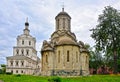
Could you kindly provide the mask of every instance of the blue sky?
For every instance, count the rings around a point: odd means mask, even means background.
[[[84,42],[84,43],[88,43],[92,46],[94,45],[94,41],[90,36],[91,32],[89,30],[94,27],[96,26],[97,22],[98,15],[101,14],[104,7],[110,5],[115,8],[119,10],[120,10],[120,0],[1,0],[0,3],[0,64],[6,64],[6,57],[8,56],[12,56],[13,54],[13,46],[16,46],[16,40],[17,36],[22,34],[23,33],[24,25],[26,19],[28,16],[29,24],[30,34],[35,37],[36,37],[37,42],[36,44],[36,48],[38,52],[38,56],[40,57],[40,55],[39,51],[40,51],[43,40],[49,40],[50,37],[53,32],[54,32],[55,28],[55,17],[61,10],[63,2],[64,2],[65,6],[65,11],[72,17],[71,26],[72,32],[74,32],[76,34],[78,42],[80,40]]]

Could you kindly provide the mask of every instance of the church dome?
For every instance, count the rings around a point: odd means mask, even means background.
[[[69,37],[65,36],[64,37],[60,37],[58,41],[57,45],[77,45],[77,43]]]
[[[64,11],[64,7],[60,13],[58,13],[58,14],[55,18],[55,19],[60,16],[66,16],[70,18],[71,19],[70,15],[66,12]]]

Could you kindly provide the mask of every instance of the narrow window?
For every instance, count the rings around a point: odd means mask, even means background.
[[[18,66],[18,61],[16,61],[16,66]]]
[[[70,20],[68,18],[68,30],[70,30]]]
[[[88,60],[87,56],[86,55],[86,64]]]
[[[57,31],[59,28],[59,18],[57,21]]]
[[[16,73],[18,73],[18,70],[16,70]]]
[[[17,48],[16,53],[17,56],[19,54],[19,50]]]
[[[13,66],[13,61],[9,62],[11,63],[11,66]]]
[[[60,63],[60,51],[58,51],[58,63]]]
[[[26,54],[29,55],[29,50],[26,50]]]
[[[21,61],[21,66],[24,66],[24,61]]]
[[[67,62],[69,62],[69,51],[67,51]]]
[[[65,18],[63,18],[63,29],[65,29]]]
[[[23,73],[23,70],[21,70],[21,73]]]
[[[24,45],[24,40],[22,40],[22,45]]]
[[[76,62],[78,62],[78,52],[76,52]]]
[[[24,50],[21,50],[22,55],[24,55]]]
[[[29,41],[29,45],[31,45],[31,41]]]
[[[48,63],[48,56],[46,54],[46,63]]]

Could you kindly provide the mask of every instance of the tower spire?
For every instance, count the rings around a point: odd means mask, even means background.
[[[28,20],[28,16],[26,19],[25,25],[24,34],[29,35],[30,30],[28,29],[29,25]]]
[[[64,1],[62,4],[62,12],[64,12]]]
[[[26,19],[25,26],[28,27],[29,25],[28,20],[28,16]]]
[[[26,22],[28,22],[28,16],[26,19]]]

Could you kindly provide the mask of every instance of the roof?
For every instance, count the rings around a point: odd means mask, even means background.
[[[28,60],[32,61],[31,60],[36,62],[36,61],[28,57],[19,55],[15,55],[17,56],[12,56],[6,57],[8,61],[8,59],[15,60],[24,60],[24,59]]]
[[[77,45],[77,41],[76,43],[74,40],[67,36],[63,36],[59,38],[57,45]]]
[[[41,51],[53,51],[53,49],[50,43],[45,40],[43,43]]]
[[[67,16],[71,19],[70,15],[66,12],[63,11],[59,13],[58,14],[55,18],[57,18],[59,16]]]

